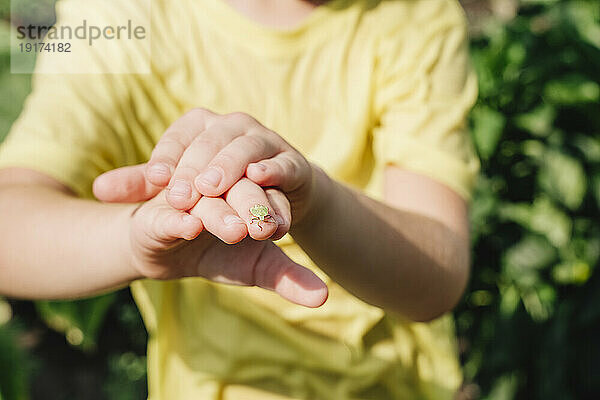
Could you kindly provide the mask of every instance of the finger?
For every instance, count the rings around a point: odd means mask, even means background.
[[[161,188],[147,181],[144,172],[145,168],[145,164],[139,164],[139,165],[123,167],[109,171],[99,176],[94,180],[93,187],[93,192],[97,199],[104,202],[110,202],[133,203],[149,200],[155,196],[160,192]]]
[[[179,161],[168,186],[168,192],[167,199],[170,205],[177,209],[186,210],[194,206],[201,196],[194,184],[195,179],[199,173],[222,148],[240,133],[239,129],[233,126],[225,124],[219,124],[208,128],[195,138],[184,152]]]
[[[190,214],[198,218],[203,222],[205,229],[226,243],[232,244],[240,242],[248,233],[245,221],[241,219],[233,209],[221,198],[202,197],[194,207],[190,210]]]
[[[280,188],[286,193],[296,190],[302,185],[310,180],[311,169],[309,164],[297,153],[291,151],[287,151],[278,154],[271,158],[262,160],[259,162],[248,165],[246,172],[247,177],[261,186],[275,186]]]
[[[164,221],[164,225],[161,231],[159,228],[160,235],[159,237],[167,241],[171,241],[177,239],[193,240],[199,235],[203,228],[203,225],[201,220],[187,213],[171,209],[168,211],[164,210],[165,214]]]
[[[270,203],[264,190],[253,182],[246,178],[242,178],[226,193],[225,200],[246,223],[249,235],[256,240],[264,240],[269,238],[276,232],[278,225],[272,213],[273,208]],[[265,215],[255,212],[256,216],[250,212],[251,208],[256,205],[263,205],[266,209]]]
[[[227,190],[244,175],[248,164],[267,158],[271,158],[281,151],[281,147],[277,140],[277,136],[268,132],[264,127],[259,134],[248,134],[236,137],[215,155],[201,172],[194,182],[196,187],[202,195],[211,196],[218,196],[222,194]],[[201,164],[196,164],[197,168]]]
[[[179,240],[179,239],[192,240],[198,236],[203,228],[203,224],[201,220],[187,213],[175,209],[164,203],[162,204],[153,204],[149,210],[145,210],[143,217],[147,236],[163,245],[170,244]]]
[[[320,279],[310,270],[294,262],[285,255],[276,245],[269,243],[264,249],[257,261],[254,270],[254,279],[255,285],[267,289],[273,290],[286,299],[297,304],[309,307],[319,307],[325,302],[328,296],[328,290],[326,284]]]
[[[146,176],[149,182],[162,187],[166,186],[169,182],[174,171],[180,159],[188,147],[197,136],[206,129],[211,120],[212,120],[218,115],[206,109],[196,108],[188,112],[172,124],[162,136],[155,147],[147,164],[146,172]]]
[[[274,213],[274,217],[278,225],[277,229],[274,234],[270,238],[270,240],[279,240],[289,231],[291,224],[291,207],[288,199],[279,189],[270,188],[265,190],[266,195],[269,202],[273,208]]]

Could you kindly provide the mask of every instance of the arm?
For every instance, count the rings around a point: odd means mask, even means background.
[[[407,172],[395,167],[387,167],[385,202],[376,201],[333,180],[317,167],[310,163],[295,149],[276,133],[266,128],[250,116],[238,113],[220,115],[198,109],[191,111],[175,123],[159,141],[147,166],[145,179],[151,184],[167,186],[167,196],[172,206],[183,210],[188,209],[200,198],[221,196],[244,175],[263,187],[277,187],[285,193],[290,202],[292,219],[290,233],[307,254],[332,278],[364,301],[402,314],[411,319],[422,321],[430,320],[452,309],[462,294],[467,280],[469,251],[467,212],[465,201],[453,190],[422,175]],[[184,182],[191,189],[184,200],[168,191],[173,182]],[[145,166],[124,167],[113,176],[115,182],[128,177],[131,171]],[[212,129],[191,136],[192,126],[212,125]],[[204,179],[206,172],[218,172],[219,178],[212,183]],[[167,173],[152,176],[158,164]],[[174,140],[181,144],[175,152],[171,144]],[[222,132],[229,132],[231,136],[224,141]]]
[[[127,250],[129,246],[129,218],[135,205],[108,205],[93,201],[76,198],[67,187],[47,176],[30,170],[16,168],[0,170],[0,283],[0,292],[8,296],[35,299],[52,299],[82,297],[122,287],[141,275],[131,267]]]
[[[469,250],[467,208],[464,200],[450,189],[428,178],[390,166],[385,173],[385,203],[373,199],[330,179],[319,168],[314,168],[315,195],[310,213],[298,225],[292,225],[291,234],[308,255],[342,286],[366,302],[397,312],[417,321],[430,320],[452,309],[462,295],[468,278],[469,264]]]
[[[139,205],[107,204],[75,198],[66,186],[43,174],[25,169],[9,168],[0,171],[0,293],[13,297],[36,299],[61,299],[87,296],[121,287],[138,278],[169,279],[198,276],[218,282],[240,285],[254,285],[277,292],[284,298],[305,306],[318,307],[327,299],[327,287],[312,272],[292,261],[272,243],[265,240],[243,240],[247,233],[243,220],[238,224],[227,224],[226,220],[231,210],[213,199],[203,198],[190,212],[198,217],[174,209],[167,205],[163,191]],[[228,196],[230,202],[243,208],[262,195],[267,202],[267,194],[249,181],[234,185]],[[202,220],[219,227],[220,231],[233,230],[226,236],[237,235],[238,244],[234,246],[227,245],[205,229]],[[264,239],[277,231],[274,225],[269,232],[265,229]],[[268,200],[278,200],[277,196],[271,195]],[[235,225],[241,225],[245,230],[241,231]],[[147,194],[142,185],[139,189]]]

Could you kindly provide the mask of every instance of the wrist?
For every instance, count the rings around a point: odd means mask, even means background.
[[[335,182],[319,167],[309,161],[309,163],[311,170],[311,186],[308,203],[302,219],[292,224],[291,231],[304,229],[306,227],[310,227],[314,225],[314,223],[320,220],[320,216],[327,212],[327,206],[332,203],[329,200],[334,187]]]
[[[126,279],[130,282],[145,277],[136,266],[133,248],[131,239],[131,235],[133,220],[133,216],[141,204],[128,204],[122,206],[119,212],[117,220],[117,229],[120,234],[116,235],[118,242],[116,247],[119,254],[118,259],[125,270]]]

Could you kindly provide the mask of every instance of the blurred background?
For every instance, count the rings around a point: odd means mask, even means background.
[[[464,0],[472,38],[472,58],[480,79],[480,98],[470,117],[473,139],[482,161],[482,170],[471,212],[472,227],[473,271],[469,288],[455,315],[465,382],[458,396],[459,400],[560,399],[599,399],[600,393],[600,273],[598,269],[600,254],[600,4],[599,0]],[[0,400],[48,399],[119,400],[146,398],[145,352],[146,332],[128,289],[98,298],[74,302],[31,302],[0,299]],[[10,75],[10,0],[0,0],[0,142],[18,115],[30,87],[30,75]],[[12,18],[22,24],[48,25],[54,18],[54,0],[19,0],[35,13],[16,10]]]

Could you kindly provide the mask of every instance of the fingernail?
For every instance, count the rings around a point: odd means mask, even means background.
[[[241,223],[243,224],[244,222],[241,218],[233,215],[228,215],[224,217],[224,223],[227,225],[231,225]]]
[[[154,165],[150,168],[150,172],[152,175],[163,176],[170,176],[170,169],[167,164],[161,163],[159,163]]]
[[[222,177],[221,173],[217,170],[213,168],[209,168],[207,171],[200,175],[198,179],[202,182],[213,186],[218,186],[220,182]]]
[[[185,197],[189,198],[191,195],[191,187],[189,183],[185,181],[181,180],[176,180],[178,181],[175,181],[169,192],[171,196],[172,195],[178,197]]]

